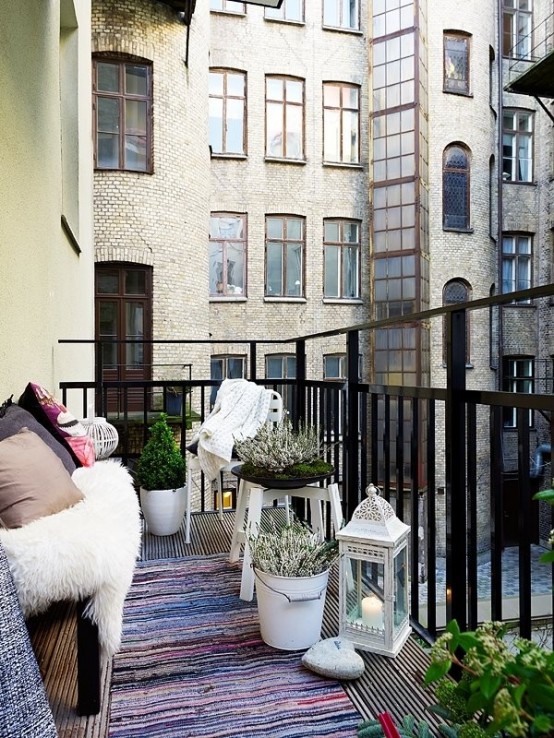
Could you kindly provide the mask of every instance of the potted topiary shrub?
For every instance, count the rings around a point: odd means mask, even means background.
[[[248,543],[257,584],[256,589],[261,635],[265,643],[278,649],[287,650],[307,649],[320,639],[323,614],[330,567],[338,555],[337,541],[322,541],[303,523],[295,521],[279,530],[273,523],[270,528],[248,536]]]
[[[321,458],[321,444],[317,429],[302,425],[295,431],[289,419],[285,418],[282,422],[273,426],[267,424],[260,427],[255,436],[235,442],[235,452],[243,464],[233,472],[240,478],[258,483],[262,486],[278,489],[292,489],[323,480],[331,476],[334,470],[333,465]]]
[[[138,460],[135,471],[136,479],[140,487],[140,501],[148,532],[158,536],[171,535],[177,532],[181,526],[186,508],[187,498],[185,461],[167,421],[167,417],[163,412],[159,420],[155,422],[150,430],[150,436]]]

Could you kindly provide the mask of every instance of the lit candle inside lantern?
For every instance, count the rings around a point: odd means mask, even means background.
[[[383,614],[382,603],[376,595],[372,594],[370,596],[363,598],[361,603],[362,617],[362,623],[367,626],[380,629],[383,625]]]

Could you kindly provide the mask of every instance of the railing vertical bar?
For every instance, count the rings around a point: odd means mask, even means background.
[[[379,440],[378,428],[379,406],[379,396],[375,393],[371,393],[370,397],[371,409],[371,416],[370,420],[371,426],[370,436],[371,456],[371,473],[369,481],[370,481],[377,485],[379,481]]]
[[[466,516],[466,473],[465,408],[466,315],[463,309],[447,313],[447,385],[445,411],[445,466],[446,500],[446,610],[447,620],[455,618],[463,631],[467,626],[467,561]]]
[[[400,396],[397,400],[397,417],[396,440],[396,458],[395,481],[397,502],[396,509],[396,513],[398,518],[403,521],[405,520],[404,501],[404,399]]]
[[[468,403],[467,410],[467,473],[468,501],[468,628],[476,629],[478,621],[478,586],[477,567],[478,563],[477,556],[477,478],[476,474],[477,466],[477,416],[475,403]]]
[[[257,377],[257,345],[255,341],[251,341],[249,344],[250,362],[249,370],[250,376],[251,381],[256,381]]]
[[[368,475],[368,446],[368,395],[360,390],[359,391],[358,398],[360,406],[359,432],[360,438],[360,469],[361,489],[365,488],[369,482]]]
[[[435,465],[435,427],[436,415],[435,400],[430,400],[428,404],[426,468],[427,472],[427,495],[426,518],[427,528],[426,532],[427,538],[426,554],[427,576],[427,594],[428,630],[433,636],[437,636],[436,602],[437,598],[436,585],[436,494]]]
[[[492,407],[491,412],[490,455],[491,461],[490,465],[491,527],[490,555],[491,559],[491,616],[493,621],[501,621],[503,608],[502,597],[502,550],[503,528],[503,506],[502,483],[503,472],[502,439],[503,430],[502,417],[502,407]]]
[[[293,425],[297,428],[299,424],[305,422],[306,406],[306,344],[305,340],[298,340],[296,343],[296,372],[297,378],[296,387],[297,391],[296,396],[296,401],[294,405],[295,412],[293,418]]]
[[[358,396],[359,372],[358,366],[359,358],[359,331],[353,331],[348,334],[347,341],[347,361],[348,399],[347,422],[343,436],[347,452],[347,463],[345,473],[343,492],[343,498],[345,505],[345,517],[349,520],[360,499],[360,480],[358,474],[358,459],[359,455],[358,438]]]
[[[390,409],[391,399],[389,395],[384,395],[384,402],[383,435],[382,441],[383,445],[383,462],[384,466],[383,487],[384,496],[387,501],[390,501],[391,492],[390,489],[390,462],[391,454],[390,445],[391,441],[390,422]]]
[[[418,452],[420,439],[419,428],[419,401],[414,397],[411,401],[411,415],[412,421],[410,439],[410,453],[411,485],[410,500],[411,550],[410,554],[411,568],[411,612],[417,612],[419,607],[419,548],[420,540],[419,531],[422,527],[419,516],[418,463]]]
[[[529,431],[529,411],[523,408],[517,408],[518,447],[518,460],[519,522],[518,528],[519,540],[519,601],[520,635],[525,638],[531,638],[532,599],[531,594],[531,541],[530,537],[531,527],[530,456]]]

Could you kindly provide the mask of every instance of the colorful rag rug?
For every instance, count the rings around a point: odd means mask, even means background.
[[[354,738],[360,717],[338,682],[313,674],[301,665],[302,652],[283,652],[265,645],[260,639],[256,604],[239,600],[240,567],[228,563],[225,556],[166,559],[139,563],[124,612],[122,649],[114,660],[111,695],[109,738],[330,738]]]

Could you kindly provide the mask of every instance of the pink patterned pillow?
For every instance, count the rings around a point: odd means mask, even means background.
[[[92,439],[87,436],[85,428],[66,407],[41,385],[30,382],[25,389],[19,400],[19,404],[31,413],[50,433],[67,447],[75,462],[79,466],[92,466],[95,461],[95,453]]]

